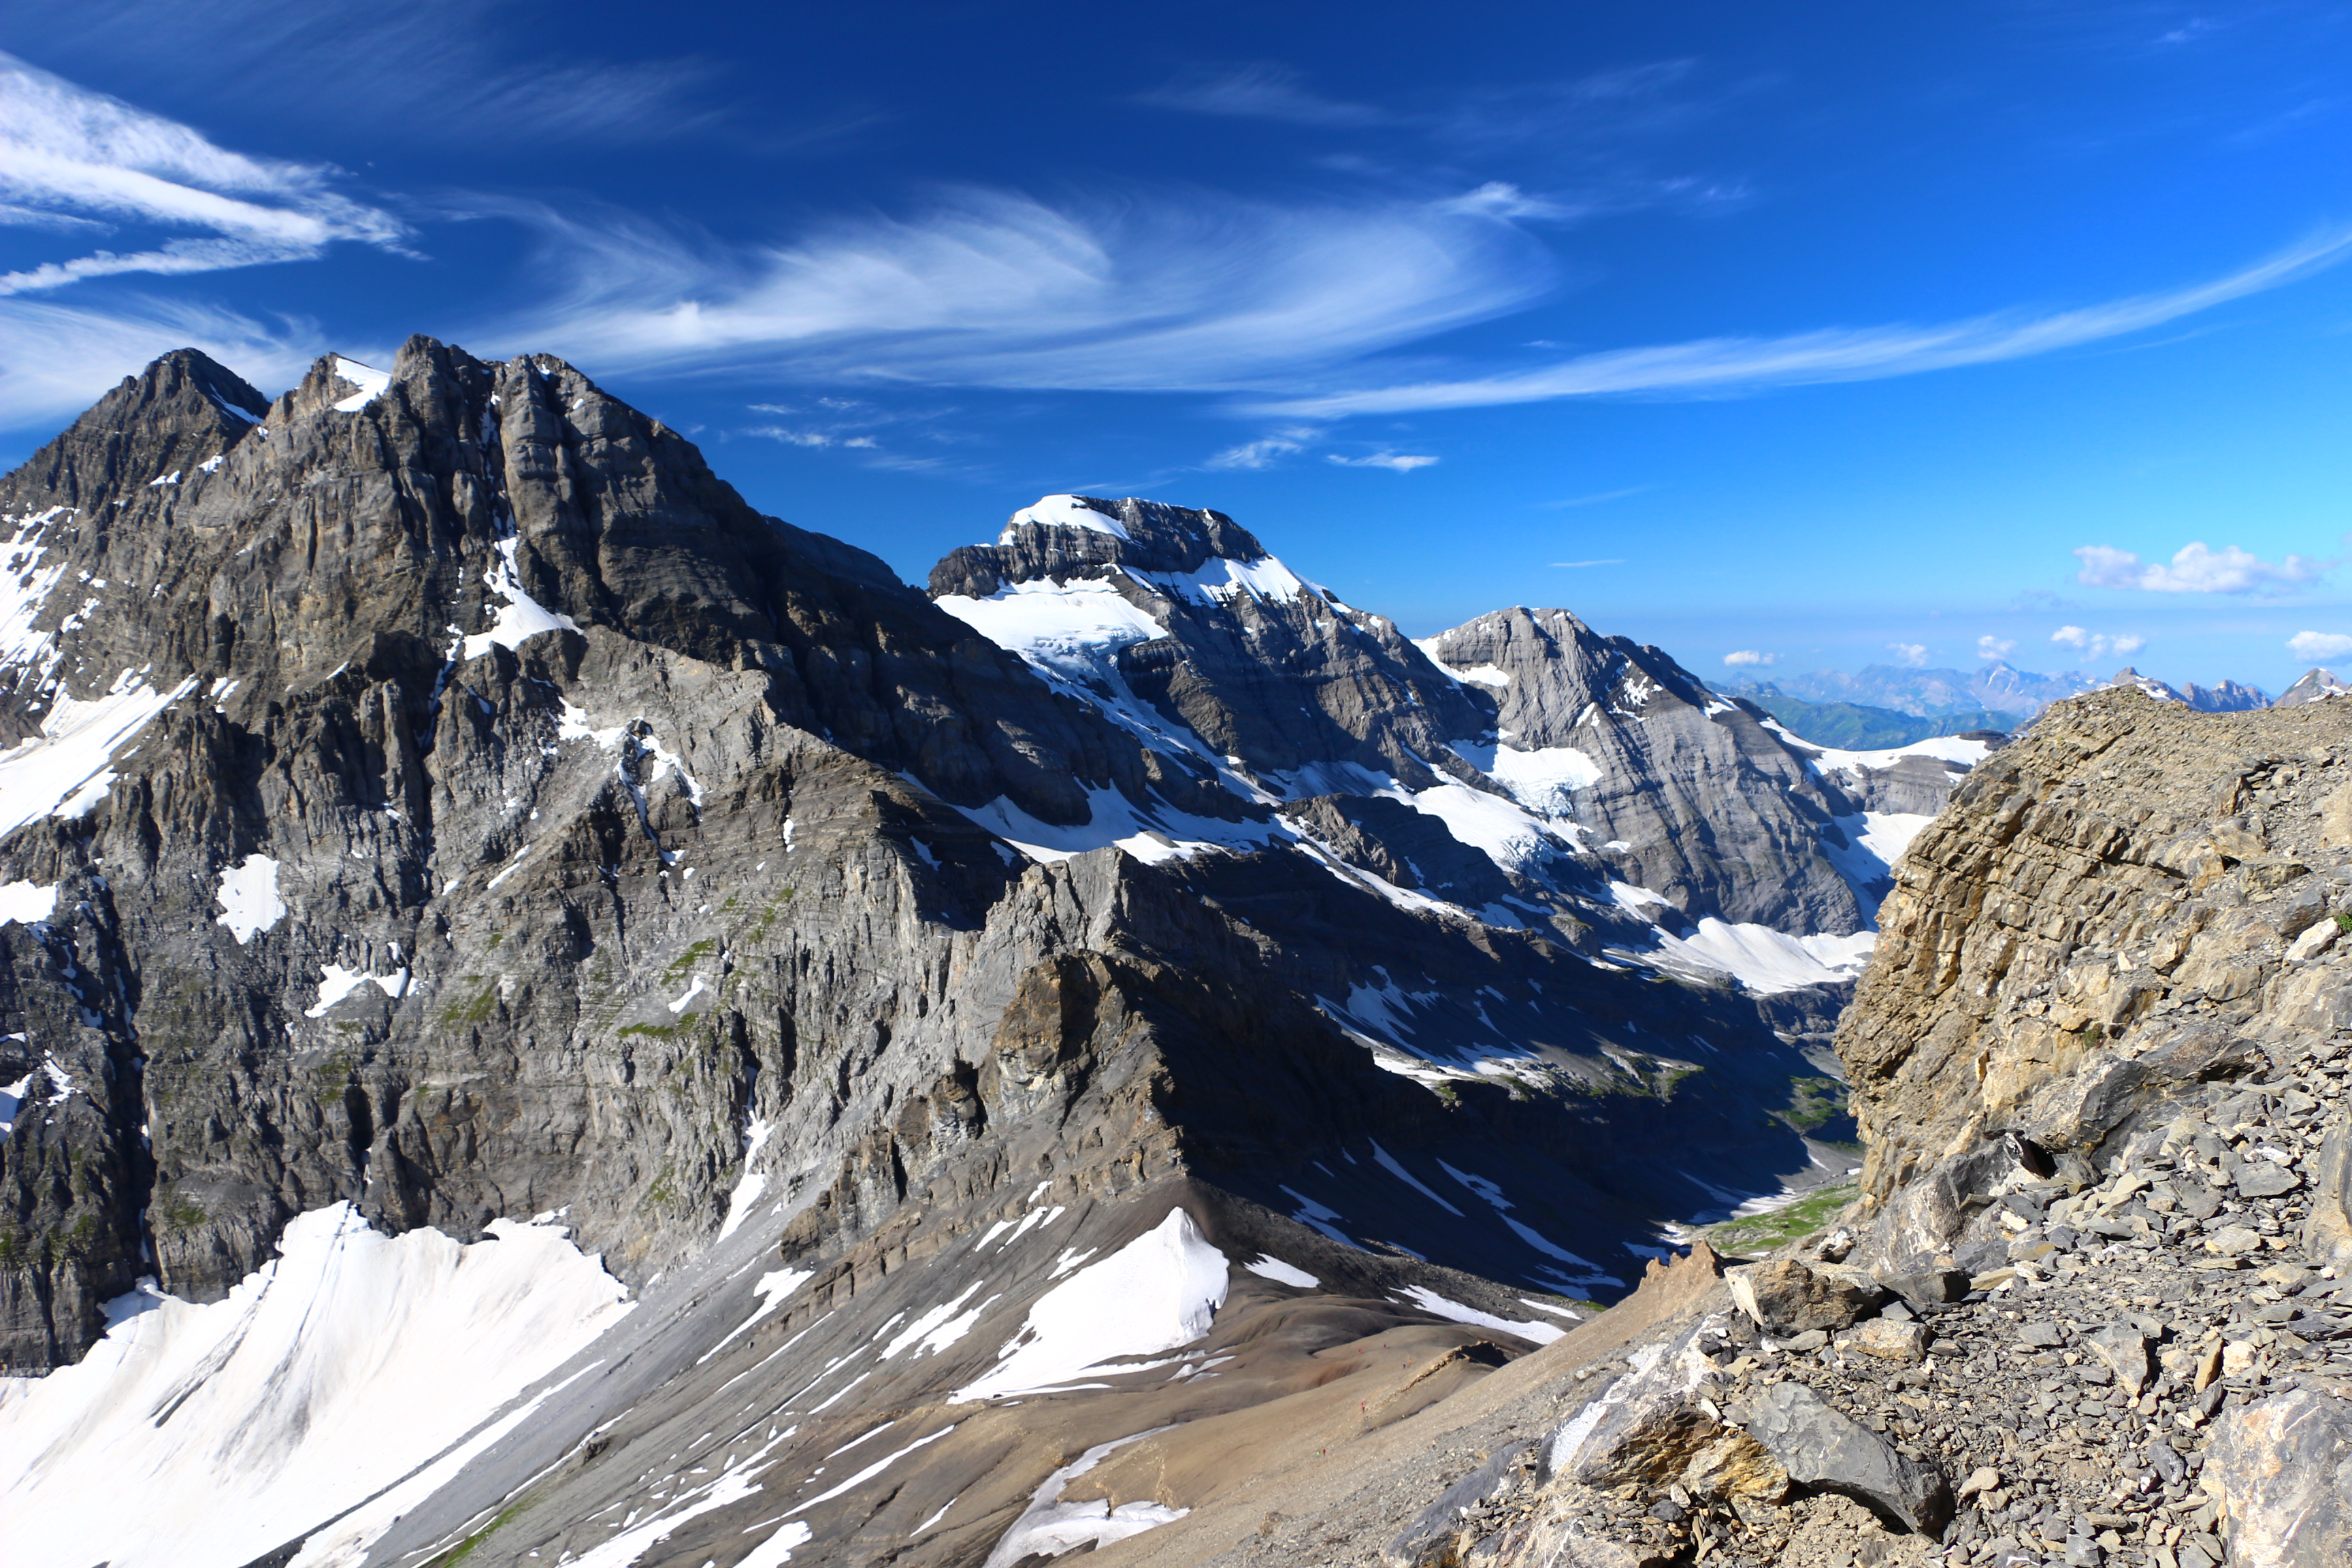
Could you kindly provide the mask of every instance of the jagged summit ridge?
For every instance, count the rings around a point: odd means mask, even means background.
[[[1272,559],[1255,537],[1220,512],[1133,498],[1115,500],[1073,495],[1052,495],[1013,513],[995,545],[959,547],[934,567],[929,580],[932,594],[987,597],[1006,583],[1089,574],[1089,568],[1113,564],[1143,574],[1192,574],[1220,561],[1246,568]],[[1282,570],[1276,563],[1265,580],[1266,591],[1283,591]]]

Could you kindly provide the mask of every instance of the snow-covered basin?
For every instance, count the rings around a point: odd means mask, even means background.
[[[238,1568],[364,1500],[451,1447],[628,1312],[625,1289],[567,1240],[562,1227],[492,1221],[492,1238],[467,1246],[429,1228],[391,1238],[371,1229],[347,1203],[303,1215],[287,1226],[277,1258],[217,1302],[197,1306],[144,1289],[109,1304],[113,1327],[82,1362],[38,1380],[0,1379],[0,1560],[16,1565],[110,1563],[111,1568]]]
[[[1955,736],[1933,737],[1894,748],[1860,751],[1832,747],[1800,737],[1777,721],[1766,721],[1763,727],[1792,744],[1814,754],[1811,764],[1818,769],[1882,770],[1894,766],[1906,757],[1924,756],[1971,767],[1984,761],[1993,749],[1989,742]]]

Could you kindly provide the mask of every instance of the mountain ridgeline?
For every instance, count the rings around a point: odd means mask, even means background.
[[[1167,1426],[1181,1466],[1284,1429],[1267,1409],[1328,1384],[1333,1358],[1393,1341],[1419,1370],[1351,1363],[1360,1419],[1397,1421],[1627,1291],[1673,1222],[1710,1218],[1852,1157],[1815,1110],[1836,1076],[1827,1046],[1903,848],[1997,735],[1864,753],[1813,745],[1643,647],[1551,609],[1506,609],[1420,643],[1296,574],[1226,516],[1135,500],[1050,496],[911,588],[865,551],[754,511],[683,437],[545,354],[490,363],[418,337],[383,372],[331,356],[273,401],[194,350],[158,360],[0,483],[8,558],[0,708],[0,1363],[17,1374],[85,1364],[0,1398],[0,1473],[25,1477],[0,1524],[59,1560],[362,1563],[467,1549],[470,1562],[714,1563],[1009,1563],[1160,1523],[1070,1489],[1101,1448]],[[300,1434],[367,1420],[433,1321],[519,1321],[523,1302],[549,1326],[476,1383],[456,1380],[335,1480],[305,1480]],[[152,1508],[110,1514],[73,1490],[134,1453],[220,1502],[195,1544]],[[871,1472],[818,1477],[877,1427]],[[919,1480],[887,1466],[923,1446]]]

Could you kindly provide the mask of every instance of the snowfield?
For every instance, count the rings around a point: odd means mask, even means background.
[[[1105,1363],[1153,1356],[1204,1336],[1227,1294],[1230,1268],[1226,1256],[1206,1241],[1187,1210],[1172,1208],[1159,1226],[1100,1261],[1078,1270],[1032,1305],[1022,1333],[1003,1347],[995,1368],[950,1396],[956,1403],[974,1402],[1066,1386],[1088,1378],[1143,1369],[1139,1366],[1108,1366]]]
[[[554,1227],[493,1220],[491,1238],[467,1247],[431,1228],[388,1238],[344,1203],[292,1220],[278,1243],[279,1256],[218,1302],[199,1306],[144,1289],[109,1304],[114,1326],[81,1363],[38,1379],[0,1379],[0,1539],[12,1563],[110,1563],[113,1568],[237,1568],[347,1510],[458,1444],[630,1310],[625,1288]],[[358,1562],[362,1543],[344,1531],[345,1546],[328,1554],[319,1541],[297,1561],[306,1568]]]

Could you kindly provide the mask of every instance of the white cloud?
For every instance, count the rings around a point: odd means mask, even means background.
[[[0,299],[0,427],[19,428],[81,411],[126,374],[173,348],[197,347],[267,390],[293,384],[317,356],[332,347],[387,364],[389,348],[345,342],[330,345],[315,322],[285,320],[273,326],[234,312],[202,305],[136,299],[106,310],[79,309],[40,298]]]
[[[1362,468],[1380,468],[1401,473],[1435,465],[1442,460],[1436,456],[1398,454],[1383,452],[1361,457],[1348,457],[1336,454],[1327,454],[1327,460],[1336,465]]]
[[[1926,666],[1929,651],[1926,645],[1895,643],[1887,645],[1889,650],[1896,655],[1899,663],[1905,667],[1918,668]]]
[[[1502,218],[1526,218],[1559,221],[1588,215],[1591,208],[1567,205],[1549,199],[1529,195],[1515,184],[1493,180],[1441,205],[1447,210]]]
[[[1754,667],[1768,666],[1777,663],[1780,655],[1749,649],[1733,651],[1724,656],[1723,661],[1727,666],[1738,667]]]
[[[2080,626],[2065,625],[2053,633],[2050,640],[2054,644],[2070,647],[2083,652],[2095,660],[2111,654],[2129,656],[2146,647],[2147,639],[2143,636],[2129,634],[2114,635],[2095,634]]]
[[[2016,639],[2001,639],[1987,634],[1978,639],[1977,650],[1979,658],[1990,660],[2003,658],[2017,647]]]
[[[1604,558],[1587,560],[1553,562],[1549,563],[1553,568],[1577,569],[1624,563],[1623,558]]]
[[[2352,653],[2352,636],[2305,630],[2299,632],[2288,640],[2286,646],[2298,660],[2312,662],[2340,658]]]
[[[1156,106],[1225,117],[1271,120],[1300,124],[1352,129],[1392,123],[1392,115],[1370,106],[1326,99],[1301,86],[1298,73],[1269,62],[1258,62],[1218,71],[1192,73],[1139,98],[1140,101]]]
[[[177,274],[317,258],[334,241],[349,240],[397,248],[409,230],[400,219],[329,189],[332,171],[324,166],[252,158],[220,148],[189,128],[81,87],[0,53],[0,195],[9,201],[0,216],[30,214],[26,226],[126,222],[167,233],[156,245],[126,252],[100,250],[37,264],[0,275],[0,296],[54,289],[87,278],[130,272]]]
[[[1270,467],[1283,458],[1298,454],[1318,433],[1310,427],[1291,427],[1274,432],[1257,440],[1241,444],[1222,450],[1207,459],[1204,466],[1213,469],[1261,469]]]
[[[1885,378],[2041,354],[2140,331],[2310,275],[2352,255],[2352,227],[2322,233],[2227,276],[2181,289],[2042,315],[2004,311],[1942,324],[1818,330],[1775,338],[1723,338],[1595,353],[1538,370],[1298,396],[1262,405],[1259,411],[1317,418],[1518,403],[1627,393],[1722,395],[1797,384]]]
[[[1372,201],[1291,205],[1188,193],[1130,193],[1120,201],[1053,206],[1020,194],[970,188],[949,192],[913,216],[844,217],[783,244],[738,248],[616,212],[579,214],[514,202],[504,212],[540,229],[543,304],[467,334],[468,341],[551,350],[606,373],[759,368],[805,381],[848,379],[1041,389],[1220,391],[1263,386],[1524,306],[1549,289],[1556,269],[1546,250],[1508,221],[1422,202]]]
[[[2083,546],[2073,552],[2082,563],[2075,580],[2085,585],[2171,593],[2230,594],[2282,593],[2319,579],[2332,564],[2292,553],[2274,565],[2233,544],[2216,552],[2201,542],[2192,542],[2175,553],[2170,563],[2143,563],[2136,553],[2105,545]]]
[[[709,124],[728,111],[716,89],[721,68],[697,59],[650,58],[632,40],[588,28],[549,28],[542,12],[491,0],[406,0],[394,6],[320,5],[316,0],[206,0],[168,6],[145,0],[79,0],[26,14],[12,30],[28,52],[49,58],[101,58],[118,80],[152,85],[183,77],[199,61],[204,88],[283,129],[323,128],[345,136],[365,127],[367,143],[491,144],[642,142]],[[773,153],[840,134],[839,121],[761,137],[759,151]],[[625,58],[598,61],[569,52],[609,42]]]

